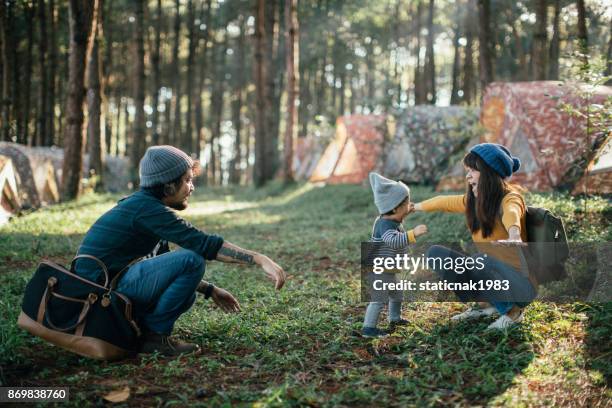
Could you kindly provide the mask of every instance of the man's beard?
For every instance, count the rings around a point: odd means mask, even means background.
[[[188,205],[186,201],[181,201],[181,202],[169,204],[169,207],[176,210],[180,211],[185,210],[188,206]]]

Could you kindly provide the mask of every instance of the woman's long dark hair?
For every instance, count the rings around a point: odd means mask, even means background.
[[[492,233],[496,220],[500,215],[500,208],[503,197],[514,187],[510,185],[478,156],[474,153],[470,152],[463,159],[464,165],[480,172],[480,175],[477,188],[479,196],[475,196],[469,183],[466,183],[466,193],[467,199],[465,212],[467,221],[467,226],[473,234],[482,229],[482,235],[484,238],[489,237]]]

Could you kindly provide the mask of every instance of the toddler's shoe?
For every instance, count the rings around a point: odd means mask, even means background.
[[[387,337],[388,333],[383,330],[379,329],[375,327],[364,327],[362,331],[362,336],[368,338],[380,338]]]
[[[453,321],[459,321],[477,318],[489,316],[498,313],[496,307],[488,307],[483,309],[479,308],[471,308],[461,313],[450,318]]]
[[[408,325],[410,323],[408,320],[399,318],[399,320],[390,322],[389,327],[390,331],[395,331],[397,328]]]

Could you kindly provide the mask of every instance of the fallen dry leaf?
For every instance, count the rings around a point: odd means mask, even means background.
[[[123,402],[127,400],[129,398],[130,394],[130,388],[127,386],[122,389],[116,390],[115,390],[103,396],[104,399],[110,402]]]

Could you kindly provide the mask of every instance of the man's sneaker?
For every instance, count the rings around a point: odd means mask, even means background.
[[[194,352],[199,350],[199,346],[195,344],[184,342],[179,340],[171,339],[169,336],[156,333],[144,333],[140,353],[151,353],[158,352],[161,354],[168,356],[176,356],[183,354]]]
[[[408,325],[410,322],[407,320],[399,318],[401,319],[394,321],[392,321],[390,322],[389,327],[390,331],[395,331],[397,328]]]
[[[508,328],[523,321],[524,319],[524,314],[522,310],[517,318],[513,319],[506,315],[501,316],[487,327],[487,330],[491,330],[495,329],[499,330],[503,330]]]
[[[375,327],[364,327],[362,331],[362,336],[368,338],[380,338],[387,337],[388,333],[383,330],[379,329]]]
[[[483,309],[481,308],[471,308],[457,315],[451,317],[451,320],[455,321],[459,321],[477,318],[489,316],[498,313],[497,309],[494,307],[488,307]]]

